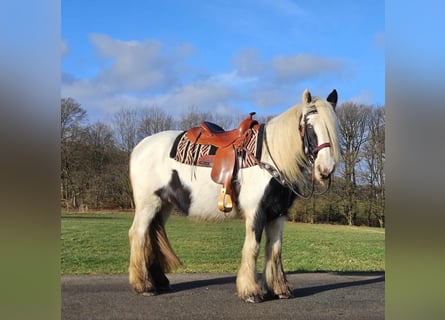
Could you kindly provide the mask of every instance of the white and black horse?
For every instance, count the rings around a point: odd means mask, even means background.
[[[298,182],[309,178],[303,173],[311,170],[314,181],[324,184],[333,172],[339,157],[337,119],[335,112],[337,101],[337,93],[334,89],[325,100],[311,96],[308,90],[304,90],[302,98],[302,104],[294,106],[264,124],[263,133],[258,141],[261,152],[255,165],[237,171],[236,203],[230,213],[218,211],[216,204],[220,195],[221,185],[213,182],[210,176],[211,168],[190,165],[179,162],[171,157],[171,148],[182,131],[166,131],[147,137],[136,146],[132,153],[130,163],[130,176],[134,195],[135,215],[129,234],[131,251],[129,269],[129,282],[136,292],[145,295],[152,295],[170,289],[169,281],[165,274],[178,267],[181,263],[170,246],[164,226],[175,206],[187,215],[208,220],[218,220],[241,215],[245,220],[245,239],[242,251],[242,258],[236,281],[238,296],[243,300],[249,302],[261,302],[267,293],[281,298],[292,297],[292,291],[286,279],[281,259],[283,226],[286,219],[287,210],[298,193]],[[256,266],[263,229],[266,237],[265,252],[265,265],[261,283],[258,283]]]

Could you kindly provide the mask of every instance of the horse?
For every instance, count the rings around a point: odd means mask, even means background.
[[[293,292],[286,278],[281,258],[283,229],[287,216],[287,211],[295,199],[301,194],[298,182],[305,179],[321,185],[326,185],[332,174],[339,159],[338,122],[335,112],[338,97],[335,89],[324,99],[313,96],[306,88],[302,95],[302,103],[292,107],[263,124],[264,133],[257,143],[260,153],[255,159],[255,165],[239,169],[236,175],[233,210],[226,212],[217,209],[216,203],[220,193],[220,186],[210,178],[212,168],[183,163],[171,158],[172,146],[182,132],[177,130],[164,131],[147,137],[137,144],[131,154],[129,166],[135,209],[134,219],[128,233],[130,245],[129,282],[136,294],[150,296],[172,290],[166,273],[173,271],[181,265],[168,240],[165,225],[175,207],[188,216],[209,220],[218,220],[241,217],[245,219],[245,238],[241,255],[241,261],[236,280],[237,295],[242,301],[255,303],[260,302],[271,295],[276,298],[293,298]],[[265,262],[262,278],[258,275],[256,266],[263,230],[265,230]]]

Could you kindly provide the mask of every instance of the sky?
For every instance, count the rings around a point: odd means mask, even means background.
[[[105,121],[122,108],[160,107],[170,114],[179,116],[192,109],[223,114],[245,114],[254,111],[263,116],[277,114],[300,102],[303,90],[308,88],[314,96],[326,97],[335,88],[339,94],[339,103],[347,101],[380,106],[385,104],[385,9],[383,0],[344,1],[240,0],[236,1],[222,0],[174,0],[152,1],[133,0],[118,2],[102,1],[62,0],[61,31],[62,69],[61,97],[72,97],[86,110],[90,121]]]

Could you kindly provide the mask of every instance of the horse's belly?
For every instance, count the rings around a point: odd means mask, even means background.
[[[190,193],[191,203],[188,212],[187,211],[188,216],[208,220],[220,220],[229,218],[239,215],[235,207],[231,212],[225,213],[218,209],[218,201],[221,191],[221,185],[214,182],[210,177],[210,168],[198,167],[194,167],[180,164],[182,165],[176,167],[183,185]]]
[[[209,220],[222,220],[237,217],[242,217],[245,211],[255,212],[270,176],[262,170],[257,167],[239,170],[238,179],[240,183],[240,192],[237,203],[230,212],[223,212],[218,209],[218,200],[221,194],[222,185],[214,182],[210,177],[210,168],[196,167],[182,165],[177,168],[180,173],[181,180],[185,187],[191,191],[191,202],[188,213],[189,216]]]

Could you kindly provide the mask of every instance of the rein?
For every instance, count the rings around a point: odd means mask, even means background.
[[[304,126],[301,127],[300,132],[301,137],[303,141],[304,152],[311,165],[312,178],[311,189],[307,195],[302,194],[302,193],[295,189],[294,184],[288,182],[283,176],[284,176],[279,169],[272,155],[268,144],[266,132],[266,127],[264,130],[264,139],[267,151],[271,159],[274,166],[264,162],[258,161],[259,166],[267,170],[275,180],[301,198],[306,200],[310,199],[314,195],[323,195],[328,192],[331,186],[331,174],[329,177],[328,185],[324,191],[320,192],[315,192],[314,167],[315,159],[319,151],[324,148],[331,147],[331,145],[329,142],[321,144],[317,146],[311,150],[309,142],[307,136],[306,132],[309,125],[307,122],[307,116],[311,114],[317,113],[317,109],[312,110],[304,115]]]

